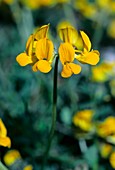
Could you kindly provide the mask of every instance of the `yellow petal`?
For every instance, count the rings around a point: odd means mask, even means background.
[[[37,40],[34,39],[34,35],[30,35],[30,36],[27,41],[26,46],[26,52],[28,56],[32,56],[35,51]]]
[[[52,68],[49,62],[45,60],[41,60],[37,62],[36,65],[39,71],[40,71],[44,73],[48,73]]]
[[[75,44],[77,40],[78,34],[74,27],[69,27],[71,26],[64,28],[63,28],[59,30],[59,35],[61,40],[65,42],[67,42],[73,45],[75,45]]]
[[[74,63],[69,63],[69,66],[74,74],[79,74],[81,71],[81,66]]]
[[[74,59],[75,53],[74,49],[72,45],[68,43],[64,43],[62,44],[61,44],[59,48],[59,52],[60,60],[63,65],[67,62],[72,62]]]
[[[26,43],[26,51],[28,55],[30,54],[29,49],[30,51],[30,45],[31,47],[31,52],[32,50],[32,43],[33,35],[30,35]]]
[[[78,61],[84,64],[96,65],[99,61],[99,52],[98,54],[96,50],[96,52],[94,51],[90,51],[92,52],[87,53],[89,52],[79,55],[76,57]]]
[[[63,65],[63,69],[61,73],[61,76],[65,78],[67,78],[71,76],[72,75],[72,71],[68,65],[66,64],[67,65]]]
[[[20,54],[16,57],[16,61],[20,64],[18,65],[25,66],[29,64],[33,63],[33,62],[30,56],[28,56],[25,52]]]
[[[35,39],[38,40],[45,38],[47,38],[47,33],[49,28],[49,24],[47,25],[45,25],[39,28],[36,32],[34,36]]]
[[[82,38],[82,39],[84,43],[84,50],[89,51],[90,51],[91,47],[91,42],[89,38],[86,34],[85,32],[81,31],[80,31]]]
[[[36,47],[36,55],[39,60],[45,59],[49,61],[52,59],[54,47],[52,41],[48,40],[50,39],[43,38],[45,39],[41,39],[37,42]]]
[[[9,137],[0,137],[0,145],[6,147],[11,147],[11,141]]]
[[[6,137],[7,133],[7,130],[2,120],[0,118],[0,137]]]

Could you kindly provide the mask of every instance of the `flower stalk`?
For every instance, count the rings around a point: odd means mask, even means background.
[[[52,123],[50,132],[48,142],[46,148],[46,150],[44,154],[43,161],[42,165],[41,170],[44,170],[45,168],[46,163],[48,158],[48,154],[50,149],[54,134],[55,130],[56,121],[57,109],[57,81],[58,67],[58,63],[59,57],[56,57],[55,65],[54,69],[54,73],[53,88],[53,101],[52,116]]]

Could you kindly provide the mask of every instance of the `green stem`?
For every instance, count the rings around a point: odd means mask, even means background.
[[[0,170],[8,170],[2,163],[0,160]]]
[[[45,153],[44,154],[43,161],[42,165],[41,170],[44,170],[47,160],[49,151],[51,146],[51,142],[52,142],[55,130],[56,121],[57,109],[56,110],[57,104],[57,80],[58,66],[58,58],[60,57],[56,57],[55,65],[54,70],[54,74],[53,89],[53,101],[52,116],[52,124],[50,132],[48,141]]]

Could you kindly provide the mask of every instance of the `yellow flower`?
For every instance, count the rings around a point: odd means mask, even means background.
[[[24,52],[20,54],[16,57],[17,62],[22,66],[25,66],[29,64],[32,65],[32,68],[35,72],[39,70],[40,71],[44,73],[48,73],[51,69],[52,68],[51,65],[53,61],[53,53],[54,47],[52,41],[51,42],[48,38],[47,40],[47,34],[49,26],[50,25],[45,25],[43,26],[36,31],[38,32],[36,32],[28,38],[26,45],[26,52]]]
[[[115,64],[115,63],[110,63],[104,62],[99,65],[92,68],[92,80],[96,82],[104,82],[108,80],[113,76],[114,76],[115,70],[114,72]]]
[[[38,60],[33,66],[33,71],[38,71],[38,70],[44,73],[47,73],[52,69],[51,64],[53,60],[53,51],[54,47],[52,41],[49,40],[45,38],[40,40],[39,40],[36,45],[36,56]]]
[[[93,110],[84,110],[77,112],[73,117],[73,121],[74,125],[82,129],[82,130],[89,131],[93,131],[94,129],[94,128],[93,124],[92,119],[94,112]]]
[[[103,158],[107,158],[110,154],[112,150],[112,145],[104,143],[102,145],[101,143],[100,149],[100,153]]]
[[[6,147],[11,147],[11,141],[9,137],[7,137],[7,130],[4,124],[0,118],[0,145]]]
[[[79,74],[81,70],[81,67],[78,65],[74,63],[73,64],[75,54],[74,49],[71,44],[66,42],[66,43],[61,44],[59,48],[59,54],[60,60],[63,66],[63,71],[62,69],[61,75],[62,77],[67,78],[71,76],[73,74]]]
[[[111,116],[109,117],[108,117],[102,122],[97,124],[97,134],[102,137],[108,137],[112,135],[112,137],[115,133],[115,117]]]
[[[63,40],[63,42],[68,43],[72,45],[76,54],[74,57],[75,58],[80,62],[84,64],[86,63],[92,65],[96,65],[99,61],[99,55],[100,55],[98,51],[96,50],[91,50],[91,42],[88,36],[82,31],[80,32],[81,34],[81,39],[78,37],[80,37],[78,33],[73,26],[72,27],[69,23],[65,23],[65,26],[64,24],[60,25],[59,24],[58,31],[59,35],[61,40]],[[82,38],[82,42],[81,44],[81,40]],[[78,44],[79,42],[80,46]],[[81,50],[82,49],[84,50]]]
[[[115,151],[111,153],[113,154],[110,155],[109,161],[113,169],[115,169]]]
[[[98,51],[96,50],[91,50],[91,42],[89,38],[86,34],[87,33],[85,33],[82,31],[80,31],[82,39],[84,44],[83,51],[76,50],[76,52],[81,53],[77,55],[76,54],[76,59],[80,62],[84,64],[87,64],[85,63],[92,65],[96,65],[99,61],[99,55],[100,55]]]
[[[33,169],[32,165],[28,165],[24,167],[23,170],[33,170]]]
[[[5,163],[7,166],[11,166],[13,163],[14,165],[14,163],[17,159],[21,159],[21,155],[20,155],[19,151],[15,150],[11,150],[9,151],[5,154],[4,158],[3,158]]]

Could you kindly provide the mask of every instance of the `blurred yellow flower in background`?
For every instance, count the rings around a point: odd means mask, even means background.
[[[32,165],[28,165],[24,167],[23,170],[33,170],[33,166]]]
[[[107,12],[115,12],[115,1],[113,0],[102,0],[104,1],[97,0],[97,5],[101,8],[107,10]]]
[[[22,4],[33,10],[41,7],[42,6],[48,6],[52,4],[52,0],[20,0]]]
[[[103,122],[99,122],[97,125],[97,134],[102,137],[107,137],[111,136],[111,138],[114,134],[115,136],[115,117],[111,116],[107,117]]]
[[[106,63],[108,62],[104,62],[100,64],[101,65],[96,66],[91,69],[92,71],[92,80],[96,82],[101,82],[99,83],[104,82],[108,80],[114,76],[115,72],[115,63],[111,62],[110,64],[110,62]]]
[[[33,166],[29,164],[27,164],[27,162],[22,159],[21,155],[18,150],[14,149],[7,151],[3,158],[4,162],[8,167],[13,167],[11,166],[16,165],[18,167],[19,165],[20,168],[19,169],[21,168],[22,170],[21,166],[22,168],[23,166],[23,170],[33,170]]]
[[[113,169],[114,168],[115,170],[115,151],[111,153],[113,154],[110,155],[109,161]]]
[[[77,10],[81,10],[80,11],[85,17],[90,18],[91,18],[91,19],[95,17],[95,16],[98,11],[98,9],[95,2],[91,2],[91,4],[89,1],[85,0],[76,0],[75,3],[75,7]]]
[[[6,147],[11,147],[11,141],[9,137],[7,137],[7,130],[1,118],[0,120],[0,145]]]
[[[73,120],[72,120],[74,125],[80,128],[85,131],[94,131],[94,125],[92,120],[94,113],[94,111],[92,110],[84,110],[76,112],[74,116],[73,115]]]
[[[114,14],[115,10],[115,1],[113,0],[102,0],[104,1],[98,0],[93,1],[83,0],[76,0],[75,2],[74,0],[74,5],[77,10],[80,11],[81,14],[87,18],[91,19],[95,21],[96,19],[98,22],[99,17],[98,19],[98,15],[104,13],[102,12],[106,12],[107,16],[108,15]]]
[[[61,4],[66,3],[67,3],[71,0],[20,0],[22,4],[33,10],[35,10],[39,8],[44,6],[45,7],[55,5],[59,3],[59,4],[63,3]]]
[[[15,161],[19,159],[21,159],[21,155],[20,155],[19,151],[15,150],[11,150],[7,152],[4,156],[4,161],[7,166],[12,166],[10,165],[14,164]]]
[[[52,41],[51,42],[48,38],[47,40],[47,34],[49,26],[50,25],[45,25],[43,26],[36,31],[38,32],[36,32],[28,38],[26,45],[26,52],[24,52],[20,54],[16,57],[17,62],[22,66],[25,66],[29,64],[32,65],[32,70],[35,72],[39,70],[40,71],[44,73],[48,73],[51,69],[52,68],[51,65],[53,61],[53,55],[54,47]]]
[[[110,154],[111,153],[113,148],[112,145],[106,143],[102,143],[100,146],[100,153],[103,158],[107,158]]]

